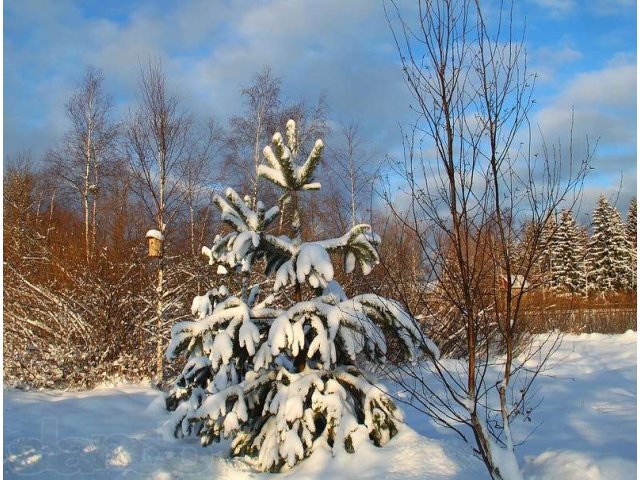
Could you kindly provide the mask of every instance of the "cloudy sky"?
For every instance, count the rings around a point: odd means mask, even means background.
[[[183,1],[75,0],[4,0],[4,157],[29,149],[37,159],[68,127],[63,108],[87,63],[103,69],[107,90],[114,96],[118,116],[134,99],[139,61],[154,56],[162,57],[169,81],[195,116],[203,119],[212,114],[223,121],[241,110],[239,88],[249,83],[252,75],[268,64],[282,80],[285,98],[315,100],[322,91],[327,97],[331,123],[359,120],[363,136],[376,151],[395,153],[402,147],[398,124],[412,121],[409,99],[381,1],[373,0],[187,0]],[[634,0],[520,0],[517,7],[519,18],[526,18],[529,68],[538,74],[533,121],[549,142],[566,140],[573,108],[575,117],[574,136],[578,143],[599,140],[593,172],[586,187],[586,207],[602,192],[624,209],[636,191],[636,6]],[[410,9],[412,1],[403,2]]]

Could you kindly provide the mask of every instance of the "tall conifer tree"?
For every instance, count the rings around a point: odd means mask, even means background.
[[[635,198],[633,198],[630,203],[627,218],[627,222],[625,226],[625,232],[628,244],[630,260],[630,281],[633,289],[637,288],[637,202]]]
[[[552,284],[553,288],[559,291],[573,293],[579,293],[583,291],[585,287],[585,281],[583,267],[585,259],[586,246],[583,242],[584,238],[581,234],[570,210],[563,210],[560,216],[560,220],[552,244],[553,253],[552,257],[551,268]]]
[[[591,238],[589,259],[592,271],[589,288],[599,293],[604,293],[628,289],[632,287],[631,276],[631,264],[628,243],[620,214],[616,208],[611,205],[604,196],[600,196],[593,214],[592,225],[593,230]]]

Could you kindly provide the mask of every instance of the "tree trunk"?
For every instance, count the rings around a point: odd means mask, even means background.
[[[92,242],[91,249],[94,255],[96,251],[97,239],[97,210],[98,182],[99,178],[98,171],[98,164],[97,160],[94,155],[94,181],[92,191],[93,198],[92,207],[92,220],[91,224],[92,230]]]
[[[164,252],[164,242],[162,243],[160,257],[158,261],[157,280],[157,286],[156,290],[157,294],[156,317],[157,340],[156,349],[156,385],[161,387],[163,380],[164,353],[163,336],[163,327],[164,305],[163,293],[164,287],[164,260],[163,256]]]
[[[165,226],[164,222],[165,200],[166,168],[165,159],[165,152],[161,149],[159,156],[160,176],[159,180],[160,184],[159,192],[158,219],[158,230],[162,233],[163,239],[161,243],[160,256],[158,263],[157,278],[157,305],[156,310],[157,320],[156,371],[156,385],[161,386],[163,381],[164,351],[163,326],[164,312],[165,308],[164,301],[164,278]]]
[[[493,457],[490,444],[489,435],[477,414],[477,412],[471,412],[471,422],[474,435],[476,441],[477,449],[490,475],[493,480],[508,480],[508,478],[503,477],[499,467],[495,465],[495,460]]]
[[[194,258],[196,254],[195,251],[195,225],[194,212],[194,208],[192,204],[189,205],[190,221],[190,243],[191,253]]]
[[[84,220],[83,218],[84,226],[85,254],[87,265],[91,264],[90,263],[90,218],[90,213],[88,193],[88,178],[85,179],[85,187],[82,193],[83,206]]]

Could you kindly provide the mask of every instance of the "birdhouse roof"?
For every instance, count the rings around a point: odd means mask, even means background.
[[[163,235],[160,231],[154,229],[150,229],[146,234],[146,238],[154,238],[159,240],[162,241],[164,240],[164,236]]]

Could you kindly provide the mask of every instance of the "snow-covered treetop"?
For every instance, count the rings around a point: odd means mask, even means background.
[[[280,133],[273,134],[272,145],[264,148],[263,152],[267,165],[258,165],[258,175],[274,183],[287,192],[320,189],[320,183],[313,181],[313,173],[321,158],[324,145],[322,139],[317,139],[306,161],[300,166],[296,162],[298,152],[297,133],[297,128],[294,120],[288,120],[287,125],[287,145]]]
[[[214,202],[221,211],[221,219],[233,229],[229,234],[216,236],[212,249],[203,246],[203,252],[209,259],[210,264],[217,263],[234,268],[239,266],[241,271],[249,272],[256,261],[260,259],[266,259],[266,275],[276,271],[275,292],[284,286],[307,282],[314,288],[325,288],[332,279],[334,270],[331,262],[330,253],[343,254],[346,272],[351,274],[357,263],[366,276],[379,261],[376,246],[381,239],[371,231],[370,225],[363,224],[355,226],[343,236],[319,241],[299,243],[284,235],[276,236],[266,231],[277,217],[280,210],[275,206],[266,211],[261,201],[257,203],[255,210],[250,207],[251,199],[243,199],[233,189],[227,188],[225,198],[216,195]]]

